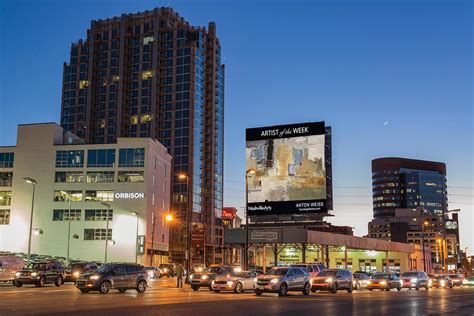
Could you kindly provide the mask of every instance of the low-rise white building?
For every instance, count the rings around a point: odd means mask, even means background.
[[[101,261],[105,260],[106,239],[108,234],[107,261],[136,261],[149,265],[151,261],[155,264],[167,261],[169,228],[164,216],[170,211],[170,173],[171,157],[164,146],[157,141],[149,138],[119,138],[115,144],[84,144],[75,135],[63,132],[62,128],[54,123],[22,125],[18,126],[17,146],[0,147],[0,250],[27,253],[33,193],[35,187],[32,227],[31,253],[67,257],[69,248],[69,258]],[[24,177],[36,180],[36,186],[26,182]]]

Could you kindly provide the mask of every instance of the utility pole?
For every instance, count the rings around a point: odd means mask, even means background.
[[[150,266],[153,266],[154,247],[154,241],[155,225],[155,221],[156,219],[154,211],[152,214],[152,232],[151,241],[150,258]]]

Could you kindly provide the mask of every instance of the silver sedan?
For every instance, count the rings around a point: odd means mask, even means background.
[[[213,280],[211,284],[211,288],[214,292],[218,293],[222,291],[232,291],[236,293],[242,293],[249,290],[251,291],[254,290],[254,284],[258,274],[252,271],[243,271],[239,272],[234,272],[230,274],[223,276],[219,276]]]

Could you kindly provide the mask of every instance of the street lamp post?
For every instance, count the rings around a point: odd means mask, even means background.
[[[32,199],[31,210],[29,227],[29,231],[28,248],[28,260],[30,260],[31,252],[31,245],[32,233],[32,229],[34,210],[34,203],[35,193],[35,189],[37,182],[37,181],[31,178],[27,177],[23,178],[23,180],[27,183],[32,185],[33,186],[32,193]]]
[[[248,253],[249,249],[249,227],[248,206],[248,179],[249,175],[254,174],[257,172],[253,169],[249,169],[246,171],[245,184],[246,186],[245,195],[246,193],[245,211],[246,226],[245,233],[245,239],[244,260],[244,269],[248,271],[249,261],[248,263],[249,259]]]
[[[67,247],[67,262],[69,265],[70,257],[70,239],[71,221],[71,196],[69,196],[69,202],[68,219],[68,230]]]
[[[186,179],[187,199],[187,204],[188,206],[186,212],[186,248],[185,253],[186,267],[186,271],[190,272],[191,266],[191,254],[192,232],[192,204],[190,200],[189,176],[188,174],[182,173],[178,175],[178,179]],[[204,242],[204,250],[205,248],[205,240]],[[204,263],[205,263],[205,258],[203,259]],[[204,253],[205,255],[205,250]]]
[[[104,264],[107,263],[107,255],[108,245],[108,241],[109,233],[108,235],[109,225],[109,218],[110,208],[110,204],[103,202],[101,202],[101,204],[107,207],[106,222],[106,230],[105,247],[104,260]]]
[[[423,270],[425,273],[427,269],[426,264],[425,246],[425,234],[424,236],[425,230],[425,226],[428,226],[429,224],[430,223],[426,221],[422,223],[422,242],[423,260]]]

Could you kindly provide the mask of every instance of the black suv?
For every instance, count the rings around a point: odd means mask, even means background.
[[[61,262],[52,260],[47,261],[31,262],[22,270],[16,272],[14,282],[15,286],[20,287],[24,284],[34,284],[38,287],[42,287],[48,283],[53,283],[57,286],[61,286],[64,282],[65,275],[65,271],[64,267]]]
[[[144,266],[132,263],[109,263],[103,265],[92,273],[84,273],[76,280],[76,287],[83,293],[87,293],[90,291],[98,291],[103,294],[107,294],[112,288],[116,289],[120,292],[124,292],[128,289],[135,289],[140,293],[146,292],[148,276],[147,271]]]
[[[95,271],[98,267],[96,263],[94,262],[75,262],[70,264],[66,270],[65,281],[66,282],[76,282],[76,281],[80,275],[87,272],[91,272]]]

